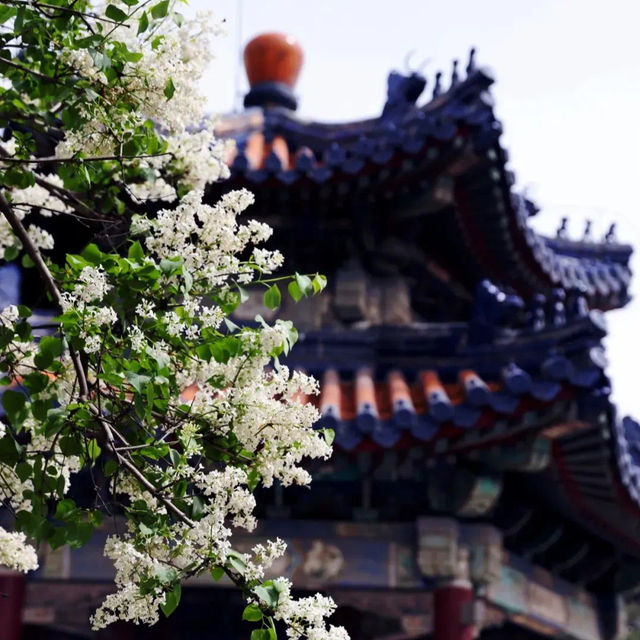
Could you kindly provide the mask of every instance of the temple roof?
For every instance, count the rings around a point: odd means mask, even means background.
[[[278,88],[265,83],[252,92],[251,108],[223,119],[217,133],[238,143],[229,158],[232,187],[247,187],[257,196],[253,213],[275,226],[278,244],[293,255],[294,268],[326,268],[314,261],[327,259],[334,317],[307,327],[287,363],[319,377],[322,394],[314,401],[322,415],[317,427],[331,427],[343,456],[422,453],[427,464],[453,460],[482,469],[515,474],[549,510],[639,559],[640,545],[635,534],[640,525],[640,426],[629,419],[620,421],[612,404],[602,341],[606,333],[602,311],[623,306],[629,301],[631,246],[617,240],[613,224],[602,240],[593,240],[589,223],[581,239],[568,238],[564,218],[554,238],[537,233],[529,221],[540,209],[517,189],[489,90],[495,80],[487,70],[477,67],[473,50],[463,75],[455,64],[447,87],[438,73],[427,101],[418,101],[427,81],[420,73],[389,74],[387,99],[379,117],[333,125],[302,119],[290,108],[292,87]],[[396,276],[406,284],[412,312],[389,314],[376,321],[352,311],[367,304],[367,277],[383,287]],[[405,302],[393,296],[386,304],[396,312]],[[223,187],[211,185],[211,198]]]
[[[631,246],[618,242],[612,230],[602,241],[567,239],[562,226],[556,239],[538,234],[527,220],[538,208],[514,189],[515,178],[508,164],[508,153],[501,144],[502,125],[495,115],[489,89],[494,81],[488,70],[477,68],[472,53],[464,79],[455,68],[450,85],[446,89],[439,74],[429,100],[422,105],[415,102],[425,81],[418,73],[404,76],[395,72],[390,74],[387,102],[379,118],[340,124],[324,124],[298,118],[294,111],[274,106],[247,110],[222,120],[218,134],[235,139],[238,147],[230,157],[233,186],[246,186],[256,193],[258,207],[282,212],[277,224],[286,224],[286,213],[296,217],[298,210],[317,209],[318,215],[335,216],[326,207],[339,209],[341,201],[360,202],[360,208],[380,207],[382,202],[399,226],[433,214],[434,202],[441,206],[448,205],[468,254],[469,268],[498,283],[509,286],[525,297],[541,292],[547,295],[554,286],[586,293],[591,306],[603,309],[621,307],[629,300]]]

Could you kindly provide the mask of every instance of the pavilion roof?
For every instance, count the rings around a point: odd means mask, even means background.
[[[534,204],[515,190],[515,177],[509,167],[508,154],[500,142],[502,125],[495,115],[489,89],[494,81],[488,70],[476,68],[472,58],[463,79],[456,70],[451,85],[445,89],[439,77],[430,100],[419,105],[391,92],[384,110],[378,118],[339,124],[325,124],[298,118],[292,110],[276,107],[254,108],[222,120],[218,134],[236,139],[237,147],[229,159],[232,170],[232,186],[248,186],[267,207],[277,206],[294,215],[298,207],[323,207],[350,194],[354,201],[365,203],[386,201],[401,225],[404,204],[409,196],[435,192],[451,181],[454,185],[453,201],[461,234],[473,258],[493,281],[511,286],[523,296],[549,292],[553,287],[584,291],[591,306],[606,309],[622,306],[629,300],[631,246],[617,242],[612,229],[602,241],[594,241],[587,235],[582,240],[569,240],[562,226],[556,239],[542,236],[529,225],[528,218],[538,211]],[[409,215],[430,215],[427,208],[421,214],[419,208]],[[409,82],[414,77],[395,75]]]

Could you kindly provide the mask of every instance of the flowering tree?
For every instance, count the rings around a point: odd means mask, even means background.
[[[277,362],[297,340],[290,322],[278,321],[271,327],[258,317],[257,328],[237,327],[228,317],[245,298],[244,285],[265,286],[264,302],[273,309],[280,304],[282,278],[267,277],[283,263],[280,253],[259,247],[272,233],[268,225],[237,218],[253,201],[249,192],[231,192],[214,205],[202,202],[205,184],[225,177],[224,145],[213,138],[214,121],[203,118],[198,84],[208,61],[209,39],[217,30],[206,15],[190,21],[176,11],[175,0],[116,0],[99,7],[86,0],[0,0],[0,120],[4,142],[0,147],[0,245],[6,261],[21,259],[23,267],[36,270],[56,315],[48,335],[39,339],[30,308],[11,305],[0,312],[0,365],[6,423],[0,423],[0,498],[13,515],[13,530],[0,529],[0,564],[24,572],[38,568],[37,553],[30,540],[55,547],[84,545],[105,514],[125,514],[127,530],[107,539],[105,554],[114,561],[117,588],[91,618],[95,629],[119,619],[151,624],[176,609],[183,579],[210,571],[215,580],[226,574],[242,591],[247,603],[243,618],[257,623],[251,640],[275,639],[274,619],[286,624],[289,638],[345,639],[345,630],[324,623],[335,603],[320,595],[294,600],[287,579],[264,580],[264,569],[285,550],[279,539],[243,555],[233,548],[232,528],[253,529],[256,486],[308,484],[311,476],[300,466],[303,458],[327,458],[331,452],[331,433],[312,429],[317,410],[298,401],[299,395],[317,392],[316,381]],[[103,239],[60,261],[47,257],[55,242],[40,218],[71,217]],[[321,291],[324,277],[297,275],[284,283],[294,300]],[[90,505],[76,503],[69,492],[78,480],[92,484],[96,500]]]

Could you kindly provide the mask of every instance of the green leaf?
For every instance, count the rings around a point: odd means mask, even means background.
[[[175,86],[171,77],[169,79],[166,84],[164,90],[164,94],[169,101],[173,96],[175,92]]]
[[[59,357],[62,353],[63,344],[61,338],[52,336],[44,336],[39,343],[39,350],[34,359],[34,363],[41,369],[45,369],[50,366],[54,359]]]
[[[81,455],[83,452],[83,448],[82,444],[78,438],[70,435],[60,437],[60,448],[63,454],[68,456],[75,455]]]
[[[145,255],[144,251],[139,241],[135,241],[129,248],[128,253],[128,258],[136,262],[141,263],[144,261]]]
[[[85,247],[81,254],[82,258],[95,265],[100,265],[104,259],[105,255],[100,250],[96,244],[91,243]]]
[[[247,291],[242,287],[238,285],[237,288],[239,293],[240,299],[241,304],[245,302],[249,299],[249,295]]]
[[[0,461],[12,465],[18,462],[23,449],[11,436],[8,432],[3,438],[0,438]]]
[[[78,512],[77,506],[74,500],[70,499],[64,499],[59,502],[56,507],[55,517],[60,520],[69,520],[72,516]]]
[[[34,394],[39,393],[45,389],[49,383],[49,377],[46,375],[38,372],[34,372],[23,376],[24,384],[29,391]]]
[[[195,519],[200,519],[204,512],[205,502],[201,497],[196,495],[192,497],[191,517]]]
[[[313,287],[311,279],[307,276],[296,273],[295,276],[295,280],[300,290],[305,297],[309,295],[313,292]]]
[[[15,246],[5,248],[3,256],[5,261],[10,262],[16,259],[19,255],[20,251],[19,247]]]
[[[179,582],[172,590],[168,592],[165,598],[164,603],[160,605],[162,612],[167,618],[173,613],[180,602],[180,597],[182,594],[182,588]]]
[[[0,24],[4,23],[12,17],[15,16],[17,11],[15,7],[4,6],[0,6]]]
[[[19,392],[9,389],[4,392],[2,399],[2,405],[7,415],[12,423],[19,422],[19,417],[25,407],[26,399],[25,395]]]
[[[288,283],[288,291],[292,299],[297,302],[304,296],[297,282],[295,280]]]
[[[173,567],[167,566],[157,566],[154,568],[154,572],[161,584],[169,585],[174,582],[177,578],[178,573]],[[146,503],[142,501],[140,505],[146,507]]]
[[[59,357],[62,353],[62,342],[61,338],[52,336],[45,336],[40,340],[39,344],[39,348],[40,352],[46,353],[50,354],[53,358]]]
[[[24,254],[21,259],[21,265],[25,268],[31,268],[35,266],[35,264],[31,258],[28,254]]]
[[[138,32],[136,33],[140,34],[144,32],[148,29],[149,25],[149,20],[146,11],[144,11],[138,21]]]
[[[158,3],[151,8],[151,14],[154,19],[159,19],[163,18],[167,15],[169,6],[169,0],[163,0]]]
[[[327,283],[327,278],[320,274],[316,274],[313,279],[312,282],[313,293],[316,294],[322,291],[326,287]]]
[[[165,616],[169,617],[177,607],[180,601],[181,595],[181,586],[178,582],[170,592],[168,592],[165,598],[165,602],[161,604],[161,608]]]
[[[99,456],[101,452],[101,448],[95,439],[91,439],[89,443],[87,449],[89,457],[94,462]]]
[[[126,379],[129,383],[138,393],[142,393],[142,387],[148,383],[152,379],[146,375],[141,375],[132,371],[127,371],[125,375]]]
[[[218,567],[214,567],[211,571],[211,575],[214,580],[214,581],[218,581],[225,575],[225,571],[223,567],[217,566]]]
[[[33,471],[32,466],[28,463],[23,461],[18,464],[15,468],[15,472],[19,479],[24,482],[30,477]]]
[[[329,428],[324,428],[326,429],[322,429],[323,436],[326,442],[329,446],[332,445],[333,442],[335,438],[335,434],[334,430]]]
[[[126,21],[128,17],[126,13],[122,10],[114,5],[108,5],[105,11],[105,16],[117,22],[122,22]]]
[[[242,575],[246,569],[246,564],[244,560],[241,555],[236,552],[229,552],[227,559],[227,563],[236,571]]]
[[[184,289],[185,293],[189,293],[193,285],[193,278],[190,272],[183,266],[182,273],[184,280]]]
[[[24,305],[18,305],[17,307],[18,309],[19,317],[23,318],[27,318],[31,316],[32,312],[30,308]]]
[[[268,629],[254,629],[251,634],[251,640],[270,640],[270,635]]]
[[[169,451],[169,455],[171,462],[174,466],[179,466],[182,460],[182,456],[181,455],[178,451],[174,449],[170,449]]]
[[[264,303],[266,307],[273,310],[279,307],[281,302],[281,293],[277,284],[273,284],[264,294]]]
[[[263,616],[262,610],[255,604],[250,604],[245,607],[242,615],[242,619],[250,622],[254,622],[261,621]]]
[[[182,259],[167,259],[163,258],[160,262],[160,270],[166,275],[171,275],[181,270],[182,264]]]
[[[279,593],[272,581],[266,581],[262,586],[255,587],[254,592],[257,596],[271,608],[275,608],[277,606],[279,598]]]
[[[250,491],[254,491],[258,484],[260,480],[261,476],[257,469],[251,468],[247,475],[247,485]]]
[[[109,460],[105,463],[104,468],[104,474],[106,477],[110,477],[115,474],[115,473],[118,469],[118,465],[116,461],[114,460]]]
[[[277,634],[273,617],[269,616],[268,619],[269,625],[268,629],[270,638],[270,640],[277,640]]]

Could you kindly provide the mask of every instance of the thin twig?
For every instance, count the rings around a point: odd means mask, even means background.
[[[83,158],[68,158],[50,157],[27,159],[17,158],[9,156],[3,156],[2,162],[21,164],[37,164],[60,163],[83,163],[107,161],[114,160],[118,161],[127,160],[133,160],[141,158],[152,158],[173,155],[173,152],[162,152],[164,153],[153,154],[131,155],[112,155]]]
[[[23,0],[0,0],[0,5],[18,6],[22,6],[39,9],[50,9],[84,18],[88,17],[96,20],[127,27],[129,26],[120,22],[104,17],[92,12],[84,12],[67,7],[54,5],[41,2],[27,2]],[[47,17],[51,18],[55,16],[43,12]]]
[[[54,77],[49,76],[40,72],[20,64],[14,62],[5,58],[0,58],[0,64],[5,64],[9,66],[17,69],[23,72],[27,73],[44,81],[48,82],[52,82],[59,85],[64,86],[68,86],[63,82]]]

